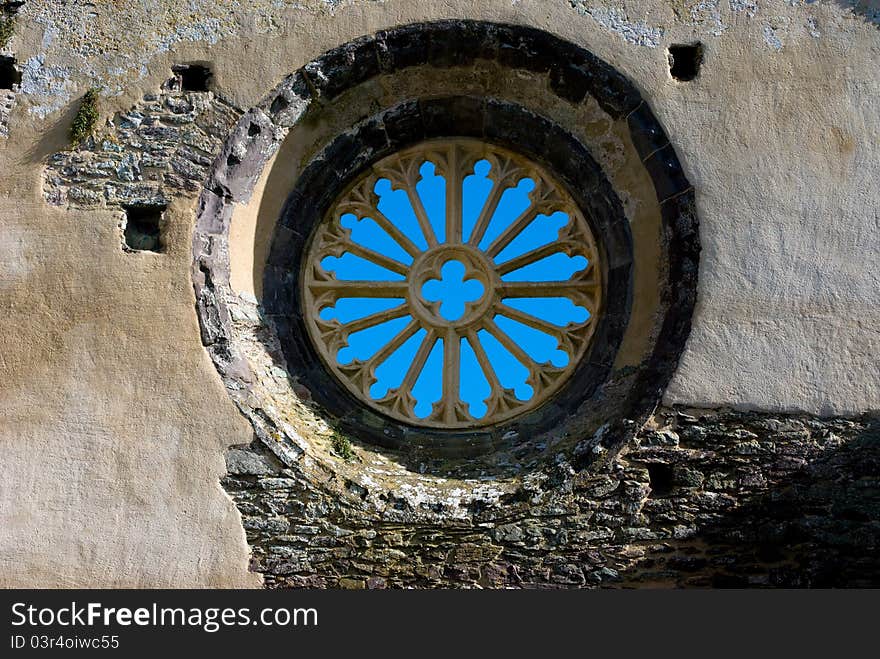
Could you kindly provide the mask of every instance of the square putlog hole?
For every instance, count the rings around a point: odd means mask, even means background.
[[[0,56],[0,89],[10,90],[21,83],[22,74],[16,67],[16,61],[14,57]]]
[[[124,207],[126,218],[123,234],[125,247],[132,251],[147,251],[160,253],[163,249],[161,225],[164,212],[168,206],[162,205],[133,205]]]
[[[675,80],[680,81],[690,81],[694,79],[698,76],[703,59],[703,46],[699,43],[693,44],[675,44],[670,46],[668,50],[668,58],[670,73]]]
[[[193,92],[205,92],[209,91],[209,87],[213,74],[211,70],[207,65],[199,64],[188,64],[171,67],[175,76],[176,86],[180,91]]]
[[[646,465],[648,470],[652,497],[665,497],[672,493],[675,480],[673,466],[661,463],[650,463]]]

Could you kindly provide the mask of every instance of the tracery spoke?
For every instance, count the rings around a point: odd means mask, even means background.
[[[507,188],[502,181],[493,181],[493,186],[476,222],[469,239],[468,244],[475,246],[479,245],[497,209],[499,203],[504,192]]]
[[[428,330],[426,335],[423,339],[405,376],[398,390],[398,392],[410,394],[414,386],[424,368],[428,358],[438,338],[434,330]]]
[[[497,237],[486,250],[486,254],[492,258],[496,257],[518,235],[535,219],[540,210],[536,205],[532,204]]]
[[[557,253],[564,253],[570,256],[576,252],[580,246],[573,243],[569,243],[551,242],[508,260],[497,266],[496,270],[500,276],[504,275],[534,263],[542,259]],[[588,258],[589,261],[593,260]]]
[[[413,320],[390,341],[385,345],[366,362],[374,367],[379,365],[399,348],[420,329],[419,323]]]
[[[443,349],[444,353],[442,387],[442,413],[444,421],[451,424],[455,422],[460,405],[460,339],[454,329],[450,328],[444,336]]]
[[[387,394],[377,402],[388,411],[410,417],[414,417],[417,401],[412,392],[417,381],[437,340],[437,335],[433,330],[429,330],[423,339],[409,368],[402,382],[398,387],[388,390]]]
[[[541,366],[531,358],[517,343],[512,340],[508,334],[499,328],[493,319],[487,318],[484,322],[483,328],[487,331],[494,337],[524,366],[531,372]]]
[[[404,297],[407,290],[407,283],[403,281],[369,281],[347,280],[328,280],[324,281],[313,281],[309,287],[318,291],[340,291],[340,297],[366,297],[370,298],[383,297]]]
[[[549,362],[538,363],[502,330],[496,324],[493,319],[485,319],[484,328],[493,336],[524,366],[528,369],[529,373],[526,383],[533,387],[533,397],[557,381],[557,377],[567,369],[555,367]]]
[[[489,359],[481,342],[475,331],[471,330],[466,335],[468,341],[485,376],[492,392],[502,388],[502,386],[497,374]]]
[[[376,208],[371,210],[370,215],[382,229],[406,251],[409,255],[414,257],[418,255],[421,251],[409,238],[388,219],[386,215]]]
[[[342,331],[346,337],[357,332],[370,328],[388,321],[404,317],[410,313],[407,305],[402,304],[396,307],[371,314],[367,316],[344,323],[340,323]]]
[[[462,206],[463,156],[457,147],[453,146],[448,150],[447,159],[444,169],[446,196],[446,242],[450,244],[458,244],[462,243],[463,219]]]
[[[520,405],[521,401],[517,398],[514,390],[504,387],[491,363],[475,330],[467,333],[467,339],[476,357],[482,371],[490,387],[490,394],[485,400],[487,408],[485,416],[491,417],[497,414],[506,413]]]
[[[558,348],[569,354],[573,351],[577,330],[588,323],[589,319],[582,323],[569,323],[565,326],[561,327],[530,314],[503,304],[497,304],[495,308],[497,313],[550,336],[557,340]]]
[[[486,154],[485,158],[490,162],[490,169],[488,177],[493,181],[493,185],[485,202],[468,240],[468,244],[477,247],[482,240],[493,218],[505,191],[516,186],[524,174],[519,164],[509,157],[491,154]]]
[[[561,327],[550,322],[504,304],[498,303],[495,308],[497,313],[517,321],[532,328],[556,338],[561,341],[565,332],[565,327],[570,326],[580,326],[584,324],[569,323],[565,326]]]
[[[396,260],[386,256],[352,241],[348,241],[345,246],[345,250],[355,255],[363,258],[390,271],[406,276],[409,270],[408,266]]]
[[[428,244],[429,248],[437,247],[438,243],[435,233],[420,197],[415,187],[407,185],[406,191],[420,227]]]
[[[365,396],[370,397],[369,389],[376,382],[375,369],[398,349],[421,328],[417,321],[412,320],[406,327],[368,359],[364,361],[356,360],[349,364],[340,366],[341,370],[349,373],[352,378],[359,386]]]
[[[405,298],[408,288],[407,281],[362,281],[327,279],[325,280],[314,280],[308,284],[310,290],[314,298],[314,305],[319,310],[329,306],[333,306],[339,299],[346,298]]]
[[[349,198],[342,201],[337,207],[337,215],[341,216],[348,213],[355,215],[359,221],[365,218],[372,219],[411,256],[415,257],[421,250],[378,208],[379,197],[374,191],[377,180],[377,174],[366,179],[351,189]]]
[[[581,300],[585,298],[592,299],[599,293],[599,284],[592,276],[584,279],[561,281],[544,281],[540,282],[524,281],[502,281],[499,287],[501,298],[522,297],[566,297],[575,302],[574,296]]]

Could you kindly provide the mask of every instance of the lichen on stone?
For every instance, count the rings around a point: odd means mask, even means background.
[[[353,498],[334,489],[334,481],[315,482],[298,467],[285,468],[259,441],[232,449],[226,457],[230,472],[221,482],[239,508],[253,556],[252,568],[264,575],[266,587],[346,587],[346,583],[365,583],[368,588],[554,588],[675,586],[682,587],[858,587],[877,583],[877,565],[861,547],[875,546],[880,528],[867,520],[876,519],[880,449],[877,420],[869,417],[850,419],[661,407],[638,434],[613,456],[582,471],[561,459],[554,470],[524,479],[519,491],[502,499],[486,495],[472,511],[473,518],[458,518],[407,484],[384,494],[385,509],[370,511],[368,490],[351,481],[340,481]]]
[[[630,20],[624,8],[594,6],[582,0],[570,0],[571,7],[581,14],[588,15],[604,28],[618,34],[628,42],[634,45],[656,48],[663,36],[664,30],[660,27],[649,25],[642,21]]]

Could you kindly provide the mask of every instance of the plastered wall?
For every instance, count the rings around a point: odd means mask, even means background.
[[[47,158],[67,147],[67,132],[79,98],[92,85],[102,88],[102,118],[126,110],[169,78],[172,63],[211,62],[216,93],[245,110],[288,74],[331,47],[384,27],[446,16],[534,24],[587,48],[632,79],[665,128],[697,193],[703,251],[692,335],[665,402],[708,407],[729,406],[766,411],[799,411],[819,415],[860,413],[880,409],[880,276],[875,266],[880,255],[880,113],[880,31],[877,11],[870,2],[570,2],[566,0],[421,3],[408,0],[298,3],[122,2],[76,5],[50,0],[29,0],[18,13],[15,34],[2,52],[16,56],[23,82],[2,118],[9,136],[0,138],[0,399],[0,586],[259,586],[260,579],[248,571],[248,548],[238,511],[220,485],[227,446],[249,443],[253,431],[232,405],[200,342],[189,270],[195,195],[176,192],[167,214],[166,249],[162,254],[123,253],[117,211],[53,206],[45,199],[43,175]],[[668,76],[666,45],[702,41],[706,55],[700,77],[680,84]]]

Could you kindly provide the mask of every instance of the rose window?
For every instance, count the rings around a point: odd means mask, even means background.
[[[336,199],[311,239],[301,281],[308,333],[326,367],[358,399],[379,412],[410,425],[440,428],[466,428],[498,423],[539,407],[564,385],[586,353],[602,303],[602,273],[593,234],[583,214],[564,187],[540,165],[512,151],[474,139],[433,139],[381,159],[365,171]]]

